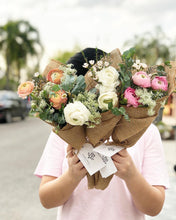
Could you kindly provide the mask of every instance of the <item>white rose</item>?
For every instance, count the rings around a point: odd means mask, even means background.
[[[99,89],[100,95],[104,93],[111,92],[115,92],[116,91],[115,87],[111,86],[105,86],[98,84],[97,83],[96,88]]]
[[[64,114],[66,122],[72,125],[82,125],[87,121],[88,121],[91,114],[89,110],[87,109],[85,105],[84,105],[79,101],[74,101],[76,102],[67,104],[65,108],[64,109]]]
[[[98,81],[102,83],[103,86],[109,86],[107,87],[113,86],[115,87],[119,85],[120,83],[119,79],[118,81],[119,75],[119,74],[114,67],[110,66],[106,68],[105,68],[98,72],[97,71]]]
[[[116,93],[114,92],[106,92],[108,93],[104,93],[100,95],[98,99],[99,107],[103,110],[108,110],[108,103],[112,102],[113,106],[117,105],[118,101],[118,98]]]

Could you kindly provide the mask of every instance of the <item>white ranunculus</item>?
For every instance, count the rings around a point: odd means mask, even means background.
[[[98,84],[97,84],[96,88],[99,89],[100,95],[104,93],[111,92],[115,92],[116,90],[114,86],[105,86]]]
[[[101,84],[102,83],[103,86],[109,86],[107,87],[113,86],[117,87],[120,83],[119,79],[118,81],[119,75],[119,74],[114,67],[110,66],[106,68],[105,68],[98,72],[97,71],[98,80]]]
[[[103,110],[108,110],[108,103],[112,102],[113,106],[116,106],[118,102],[118,98],[116,93],[114,92],[106,92],[108,93],[104,93],[100,95],[98,99],[99,107],[100,108]]]
[[[67,104],[65,108],[64,109],[64,114],[66,122],[72,125],[82,125],[87,121],[88,121],[91,114],[89,110],[86,107],[86,106],[79,101],[74,101],[76,102]]]

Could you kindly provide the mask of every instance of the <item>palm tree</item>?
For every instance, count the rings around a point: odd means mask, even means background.
[[[39,34],[36,28],[33,27],[28,21],[21,20],[17,21],[8,21],[4,26],[0,26],[0,52],[2,52],[6,65],[6,88],[9,89],[10,71],[10,69],[14,68],[14,66],[17,73],[17,80],[19,83],[21,68],[26,67],[27,63],[29,57],[33,58],[34,56],[37,61],[37,65],[38,64],[43,50],[43,48],[40,42]]]

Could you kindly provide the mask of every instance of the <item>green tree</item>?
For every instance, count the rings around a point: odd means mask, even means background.
[[[40,41],[38,30],[31,25],[28,21],[20,20],[18,21],[8,21],[4,26],[0,26],[0,51],[4,58],[6,66],[5,74],[6,78],[6,83],[5,88],[8,89],[10,88],[9,81],[10,83],[10,78],[12,74],[11,69],[15,70],[17,77],[17,81],[19,82],[20,77],[21,69],[26,67],[27,65],[28,58],[32,58],[36,60],[36,65],[38,65],[43,49],[43,48]]]
[[[157,64],[170,59],[172,58],[172,53],[171,49],[173,48],[173,44],[171,44],[171,40],[167,37],[160,27],[156,27],[154,33],[151,33],[147,32],[143,34],[138,36],[139,35],[135,36],[132,40],[129,40],[124,43],[124,47],[130,46],[135,47],[136,51],[136,55],[144,62],[151,65]]]

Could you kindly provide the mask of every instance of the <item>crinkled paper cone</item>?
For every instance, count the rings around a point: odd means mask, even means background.
[[[66,142],[71,145],[74,149],[80,150],[82,146],[83,146],[86,141],[85,130],[84,126],[73,126],[69,124],[68,124],[61,129],[57,131],[54,128],[53,130],[56,134]]]
[[[167,79],[169,83],[169,87],[168,94],[170,95],[176,88],[176,61],[170,61],[170,63],[172,67],[172,68],[167,67],[169,66],[165,66],[165,70],[167,74]]]
[[[94,147],[99,145],[109,138],[111,135],[115,125],[117,124],[121,117],[122,116],[116,116],[109,111],[106,112],[101,114],[101,124],[95,126],[97,127],[93,128],[86,128],[86,135],[88,138],[88,140]],[[91,176],[87,174],[88,182],[88,187],[90,188],[105,189],[108,185],[113,175],[107,178],[102,178],[102,177],[99,171],[97,173]],[[119,68],[118,64],[122,62],[120,50],[118,49],[114,49],[110,54],[103,58],[101,59],[110,62],[110,65],[117,69]],[[86,90],[88,90],[88,91],[96,86],[96,82],[90,77],[89,76],[89,70],[85,76],[86,86]]]
[[[83,146],[86,141],[85,130],[84,126],[73,126],[69,124],[68,124],[62,128],[58,131],[54,128],[53,129],[54,132],[61,138],[66,142],[72,146],[76,149],[78,150]],[[46,77],[49,71],[53,70],[51,69],[60,68],[58,67],[62,64],[60,62],[55,60],[51,60],[47,66],[42,74],[42,75]],[[53,127],[57,126],[53,123],[48,123],[51,124]]]
[[[50,70],[51,71],[53,69],[58,68],[61,64],[59,61],[55,60],[51,60],[47,66],[46,66],[44,71],[43,71],[42,75],[46,77]]]
[[[129,115],[130,121],[125,120],[123,116],[120,121],[117,124],[112,134],[113,144],[115,144],[119,146],[128,147],[130,147],[134,145],[144,133],[149,126],[154,120],[156,117],[161,106],[160,102],[164,101],[167,97],[165,97],[157,101],[157,103],[155,109],[156,114],[153,116],[148,116],[147,112],[148,110],[148,108],[142,107],[133,108],[135,107],[129,107],[123,106],[125,109],[127,114]]]
[[[99,171],[97,172],[93,175],[91,176],[88,174],[87,173],[88,187],[89,189],[93,189],[94,188],[104,190],[109,184],[113,176],[113,175],[110,176],[106,178],[102,178],[100,173]]]
[[[94,147],[99,145],[101,144],[110,137],[114,128],[120,119],[121,118],[121,114],[120,116],[116,116],[110,111],[106,111],[108,112],[101,113],[101,123],[97,125],[93,128],[86,128],[86,135],[88,139],[89,143],[91,143]]]
[[[108,111],[101,114],[101,123],[94,128],[86,128],[86,135],[88,139],[89,143],[91,143],[94,147],[99,145],[109,138],[110,137],[115,126],[118,122],[120,120],[121,116],[116,116],[110,111]],[[88,183],[88,188],[94,188],[103,190],[104,189],[107,187],[113,175],[109,177],[103,179],[100,173],[100,172],[98,172],[91,176],[89,175],[87,175]]]

